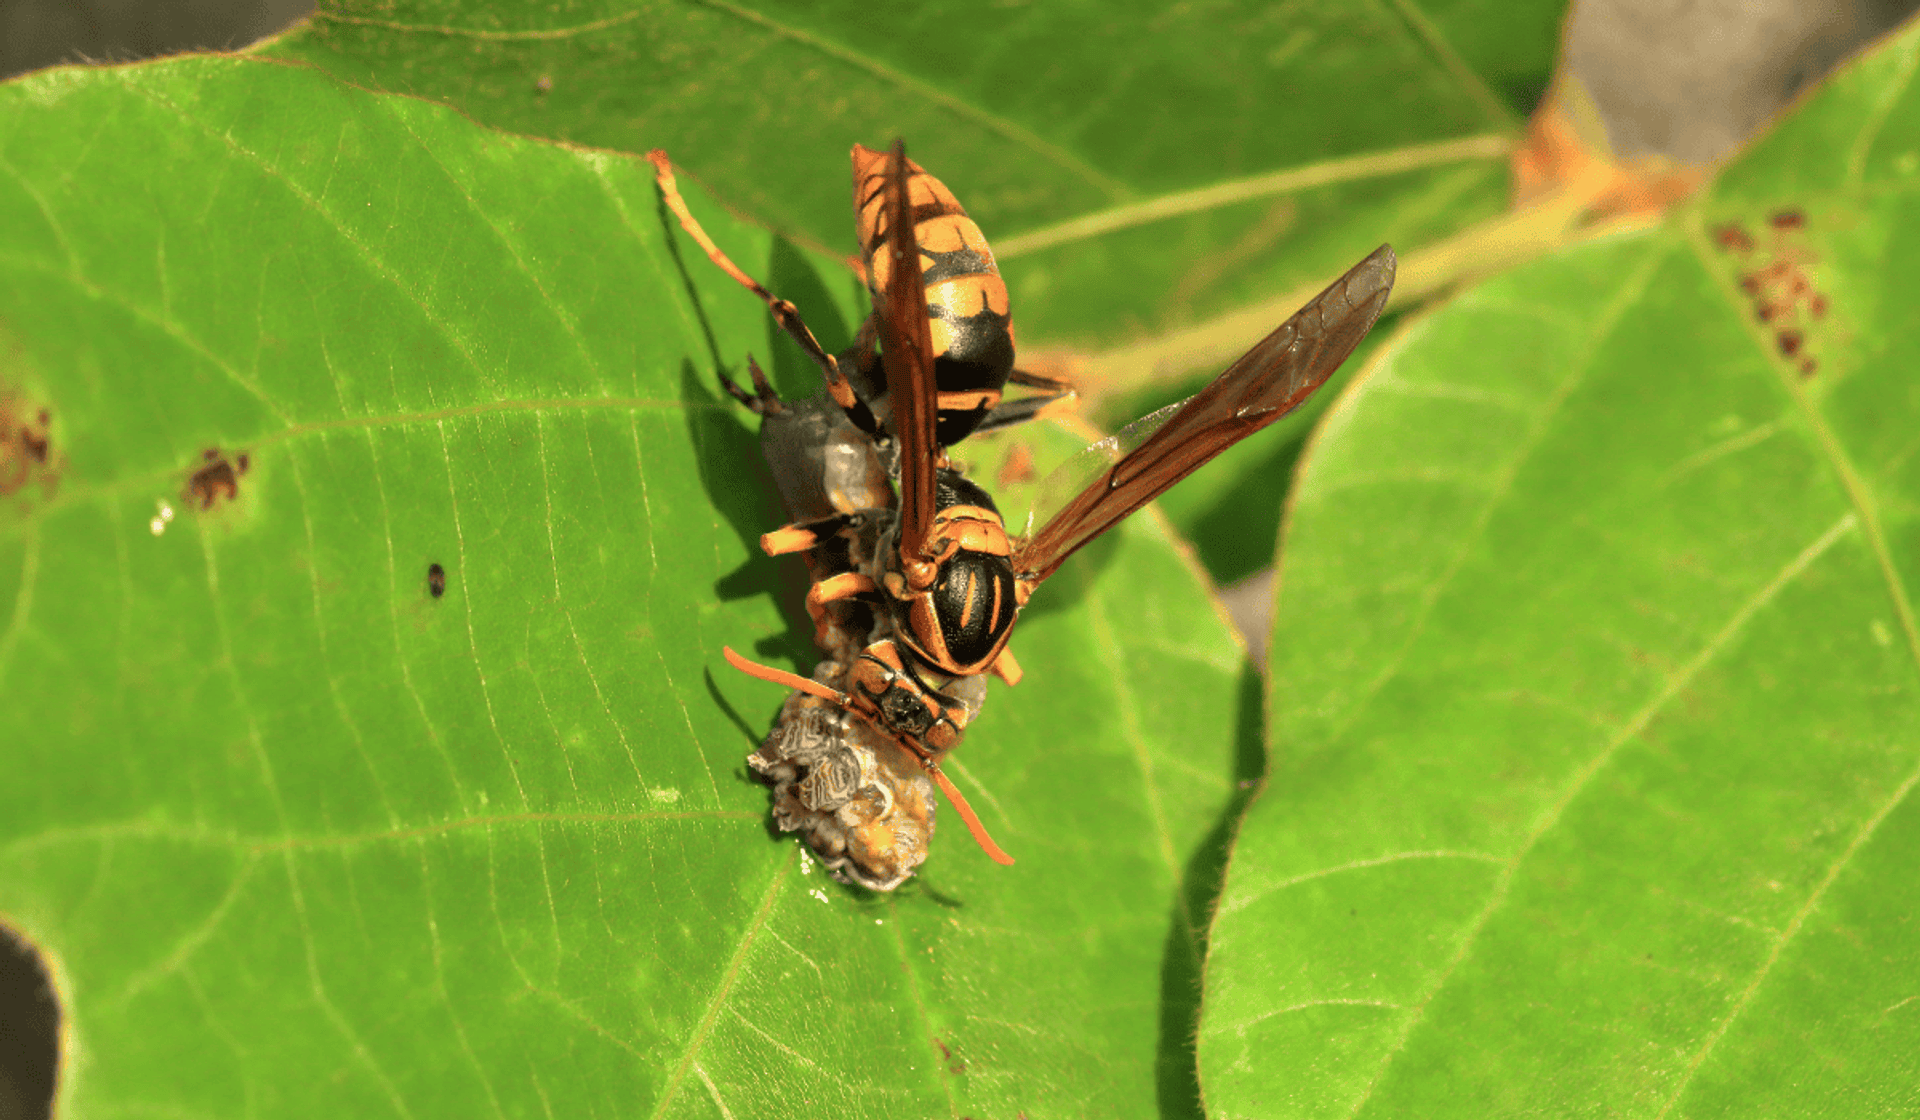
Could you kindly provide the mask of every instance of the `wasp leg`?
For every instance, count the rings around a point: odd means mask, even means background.
[[[723,370],[718,375],[724,390],[737,401],[756,414],[765,417],[779,414],[784,411],[784,404],[756,361],[749,355],[748,360],[749,370],[755,390],[751,393],[742,389]]]
[[[734,264],[706,233],[687,207],[678,189],[669,159],[662,149],[653,149],[646,156],[656,169],[656,182],[668,207],[674,214],[685,232],[696,241],[712,262],[765,303],[778,324],[822,370],[835,401],[850,410],[855,404],[854,394],[833,357],[824,350],[800,316],[794,304],[776,296]]]
[[[1004,648],[989,668],[990,672],[999,677],[1010,686],[1017,685],[1023,677],[1023,671],[1009,648]]]
[[[826,539],[834,536],[853,522],[855,515],[838,515],[816,521],[790,524],[763,535],[761,541],[763,551],[771,557],[810,550]]]
[[[852,349],[860,358],[863,365],[867,359],[877,354],[878,333],[876,320],[870,313],[863,322],[857,333]]]
[[[1058,414],[1067,410],[1077,398],[1077,393],[1068,381],[1014,369],[1008,378],[1011,383],[1044,391],[1036,395],[1003,402],[995,406],[974,430],[975,434],[1006,428],[1021,423]]]
[[[850,374],[857,379],[857,385],[849,378],[848,397],[852,403],[842,399],[832,384],[827,387],[855,427],[871,438],[878,439],[883,436],[882,424],[867,402],[878,386],[884,386],[884,374],[879,372],[880,359],[877,349],[878,332],[874,317],[870,313],[863,322],[852,345],[839,356],[843,378]]]
[[[861,573],[847,572],[818,581],[810,588],[806,598],[807,611],[816,625],[816,643],[825,648],[829,647],[832,625],[827,612],[827,603],[867,595],[878,595],[879,589],[872,579]]]
[[[1008,380],[1012,383],[1025,387],[1049,390],[1055,395],[1074,396],[1074,387],[1069,381],[1015,368],[1010,372]]]

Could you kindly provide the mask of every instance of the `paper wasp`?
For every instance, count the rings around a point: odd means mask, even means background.
[[[928,696],[941,695],[943,718],[909,741],[984,848],[1003,862],[1012,862],[991,841],[957,789],[931,763],[928,744],[945,751],[958,742],[959,730],[979,707],[983,682],[940,679],[939,690],[887,652],[894,649],[892,616],[884,609],[871,617],[843,609],[885,568],[876,539],[897,524],[887,473],[878,463],[881,452],[897,465],[899,409],[926,405],[933,431],[929,437],[943,444],[1033,418],[1072,399],[1067,383],[1014,368],[1013,326],[1004,285],[983,235],[944,185],[901,155],[855,146],[852,152],[856,225],[862,249],[861,267],[875,302],[875,314],[865,321],[851,349],[829,355],[800,317],[793,304],[777,297],[731,262],[694,219],[678,193],[670,162],[662,150],[649,152],[663,199],[711,261],[763,301],[781,327],[822,370],[828,395],[847,421],[837,426],[813,401],[781,402],[755,364],[755,392],[747,393],[722,376],[729,393],[763,417],[763,442],[794,523],[762,537],[763,548],[771,555],[806,553],[814,586],[806,602],[829,663],[843,652],[858,656],[855,668],[869,689],[897,711],[862,713],[890,733],[926,707]],[[915,392],[889,391],[910,383],[874,345],[890,336],[882,321],[896,268],[910,267],[931,389],[912,383]],[[941,467],[942,494],[964,495],[969,508],[984,508],[998,526],[990,498],[957,472]],[[912,688],[872,690],[873,671],[907,674]],[[1009,382],[1038,390],[1036,395],[1006,401],[1003,387]],[[785,713],[768,745],[791,728]],[[866,634],[858,648],[844,651],[850,634]],[[817,696],[827,688],[815,680],[802,688]],[[818,746],[820,735],[792,736]],[[943,503],[942,511],[957,510],[958,499]]]
[[[800,831],[834,877],[877,891],[894,890],[925,860],[933,828],[933,781],[924,762],[881,725],[821,696],[836,697],[848,687],[850,669],[868,647],[894,634],[891,614],[852,598],[822,604],[815,636],[826,656],[813,671],[810,685],[790,695],[764,742],[748,759],[751,769],[773,789],[773,820],[782,831]],[[860,432],[826,392],[798,401],[781,401],[750,358],[756,392],[734,394],[762,417],[761,444],[789,514],[798,523],[844,518],[846,527],[804,552],[811,578],[817,583],[846,572],[871,569],[877,562],[879,537],[893,523],[895,499],[889,474],[881,462],[882,445]],[[985,679],[971,678],[949,688],[947,696],[975,713],[985,698]]]
[[[855,599],[878,604],[891,618],[891,632],[862,649],[838,687],[755,664],[726,649],[728,661],[750,674],[796,689],[870,721],[915,754],[959,810],[978,842],[999,862],[1013,862],[992,841],[937,766],[976,712],[955,693],[988,671],[1016,684],[1022,673],[1006,647],[1014,621],[1036,587],[1076,551],[1224,450],[1293,410],[1336,370],[1378,319],[1392,285],[1395,257],[1383,245],[1257,344],[1197,395],[1146,418],[1093,449],[1104,458],[1091,480],[1029,537],[1015,541],[987,493],[952,469],[943,451],[941,405],[975,403],[942,396],[925,260],[943,263],[914,239],[927,194],[913,189],[919,172],[898,142],[887,156],[855,148],[856,202],[875,310],[852,353],[857,363],[878,338],[886,408],[853,391],[837,362],[822,351],[789,303],[777,299],[733,266],[699,230],[673,190],[664,155],[652,155],[681,224],[730,275],[762,297],[784,329],[822,366],[833,398],[859,426],[889,448],[898,485],[898,509],[857,562],[816,581],[807,598],[824,647],[833,605]],[[838,513],[767,534],[762,545],[770,553],[818,549],[826,539],[872,530],[874,518]],[[977,427],[996,426],[995,405],[983,405]]]

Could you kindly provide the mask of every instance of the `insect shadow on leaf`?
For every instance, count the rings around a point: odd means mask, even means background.
[[[743,739],[752,746],[757,747],[763,738],[762,734],[754,729],[754,724],[745,719],[719,687],[716,679],[710,669],[704,669],[703,674],[706,689],[718,708],[740,729]],[[744,765],[738,769],[741,776],[745,777],[746,771]]]
[[[715,597],[726,603],[767,595],[774,597],[789,628],[756,644],[757,655],[803,660],[812,646],[812,634],[804,613],[790,608],[804,599],[808,585],[803,572],[790,566],[764,564],[759,544],[761,527],[781,521],[782,513],[772,477],[762,458],[758,436],[749,430],[740,410],[730,401],[721,400],[712,381],[700,374],[690,361],[683,361],[681,392],[702,485],[714,507],[740,538],[744,557],[737,567],[721,576],[714,584]]]
[[[828,353],[839,353],[851,340],[851,332],[829,290],[828,283],[794,244],[778,236],[773,239],[766,275],[769,288],[795,304]],[[791,399],[811,396],[823,386],[820,370],[793,343],[775,319],[766,317],[766,345],[760,356],[763,363],[771,362],[771,379],[784,398]],[[859,283],[849,268],[843,275],[851,286]]]
[[[778,498],[762,458],[758,437],[731,401],[721,399],[714,376],[698,371],[690,360],[682,360],[680,393],[702,486],[715,509],[738,536],[748,556],[739,568],[723,577],[715,588],[720,598],[731,601],[774,589],[761,557],[759,542],[763,526],[781,516]]]

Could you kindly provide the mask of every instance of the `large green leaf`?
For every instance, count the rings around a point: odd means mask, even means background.
[[[991,866],[947,816],[921,880],[886,899],[839,887],[766,823],[767,796],[742,765],[776,710],[781,690],[723,668],[723,642],[803,670],[813,657],[797,601],[799,565],[760,557],[756,537],[781,519],[746,420],[716,389],[716,369],[773,353],[793,384],[813,376],[770,340],[764,309],[697,256],[662,212],[644,162],[504,136],[443,107],[343,86],[312,67],[226,57],[41,74],[0,88],[0,369],[11,410],[50,413],[49,464],[0,514],[0,744],[0,912],[52,960],[69,1027],[62,1114],[283,1115],[1016,1115],[1192,1113],[1198,921],[1240,780],[1258,768],[1257,702],[1239,650],[1159,521],[1142,517],[1068,566],[1037,598],[1015,640],[1030,681],[995,695],[953,768],[1018,866]],[[793,253],[694,194],[693,205],[725,245],[844,336],[860,311],[838,262]],[[246,470],[203,511],[182,498],[207,449]],[[448,573],[444,599],[428,594],[431,563]],[[1070,438],[1030,431],[1048,456]]]
[[[1912,311],[1920,286],[1919,29],[1909,29],[1835,78],[1665,227],[1571,251],[1487,285],[1406,331],[1335,412],[1308,457],[1288,535],[1274,638],[1270,786],[1244,822],[1213,932],[1200,1051],[1207,1102],[1218,1117],[1399,1115],[1894,1116],[1920,1107],[1920,805],[1920,635],[1914,620],[1920,348]]]

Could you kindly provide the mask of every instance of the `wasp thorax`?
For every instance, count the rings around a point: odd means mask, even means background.
[[[917,656],[944,674],[964,675],[984,672],[1003,647],[1019,607],[1018,589],[1010,561],[1011,544],[993,501],[984,490],[952,470],[943,468],[936,475],[936,515],[923,553],[932,560],[902,559],[902,572],[883,581],[893,598],[898,635]]]
[[[1003,645],[1017,612],[1015,578],[1007,558],[963,550],[945,564],[927,598],[939,633],[938,654],[932,647],[923,651],[944,671],[952,673],[982,672]],[[913,632],[914,638],[928,638],[923,632]]]

